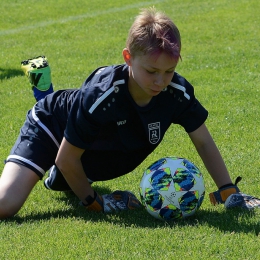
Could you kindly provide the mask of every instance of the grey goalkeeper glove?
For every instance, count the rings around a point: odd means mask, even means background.
[[[260,208],[260,199],[257,198],[250,195],[249,195],[239,192],[240,193],[231,194],[226,200],[224,204],[224,205],[227,209],[236,207],[240,207],[249,210],[251,210],[255,208]]]
[[[225,208],[229,209],[230,208],[238,207],[243,208],[249,210],[259,207],[260,209],[260,199],[254,197],[240,192],[239,188],[237,186],[238,182],[240,182],[242,178],[240,176],[236,178],[235,184],[231,184],[223,186],[224,187],[219,188],[219,190],[209,194],[210,200],[213,205],[220,204],[224,204]]]
[[[94,198],[90,196],[87,197],[86,200],[87,203],[83,202],[82,203],[88,210],[93,211],[97,211],[106,213],[110,213],[118,211],[127,210],[131,210],[142,207],[141,206],[141,204],[134,194],[128,191],[123,191],[117,190],[110,194],[103,195],[101,196],[94,192]]]

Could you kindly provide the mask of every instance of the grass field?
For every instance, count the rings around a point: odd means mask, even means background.
[[[197,98],[209,111],[207,125],[222,154],[233,180],[239,175],[244,178],[239,186],[242,191],[260,197],[259,172],[260,168],[259,155],[260,146],[259,107],[260,66],[259,62],[260,44],[260,5],[259,0],[196,0],[181,0],[139,1],[113,0],[109,1],[93,0],[84,1],[76,0],[69,1],[59,0],[32,1],[0,0],[1,13],[0,22],[0,170],[4,168],[4,161],[16,139],[28,109],[35,103],[27,80],[20,68],[20,61],[35,56],[43,54],[47,56],[51,65],[53,82],[56,90],[66,88],[78,88],[92,70],[99,66],[123,63],[121,52],[125,45],[128,30],[140,8],[154,5],[168,14],[179,28],[182,36],[182,61],[176,70],[194,85]],[[70,195],[45,190],[42,181],[38,183],[21,210],[15,217],[0,222],[0,259],[179,259],[260,259],[260,252],[258,248],[260,237],[259,209],[249,213],[239,210],[226,211],[222,206],[212,207],[209,202],[208,193],[215,190],[215,186],[183,129],[178,126],[171,126],[160,146],[138,167],[132,173],[112,181],[98,183],[93,186],[99,193],[106,193],[116,189],[131,190],[138,195],[138,186],[143,172],[150,163],[165,155],[175,155],[188,158],[200,168],[204,175],[206,187],[206,196],[201,208],[196,215],[188,219],[171,223],[164,223],[153,218],[143,209],[133,212],[126,212],[110,215],[90,213],[78,205],[78,199]]]

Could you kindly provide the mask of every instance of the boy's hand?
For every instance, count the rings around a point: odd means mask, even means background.
[[[246,194],[241,193],[238,187],[237,186],[238,182],[242,179],[241,177],[237,177],[235,184],[231,184],[227,186],[221,187],[219,190],[209,194],[210,200],[213,205],[220,204],[224,204],[224,205],[227,209],[235,207],[239,207],[250,210],[257,207],[260,207],[260,199],[254,197]]]
[[[141,207],[141,204],[134,194],[128,191],[123,191],[117,190],[110,194],[101,196],[103,199],[104,213],[109,213],[114,211],[129,210],[129,209],[132,210]]]
[[[224,204],[224,205],[227,209],[235,207],[240,207],[249,210],[251,210],[257,207],[259,208],[260,206],[260,199],[254,197],[240,192],[239,193],[231,194],[226,200]]]
[[[95,191],[95,194],[92,202],[87,204],[82,203],[88,210],[93,211],[102,211],[105,213],[110,213],[112,212],[125,210],[134,209],[141,207],[141,204],[134,194],[128,191],[120,191],[118,190],[114,192],[113,193],[100,196]],[[87,198],[86,201],[88,201]]]

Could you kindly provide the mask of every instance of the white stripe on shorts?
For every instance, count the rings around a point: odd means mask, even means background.
[[[24,162],[30,165],[36,169],[40,172],[41,172],[43,176],[45,175],[45,171],[37,165],[31,161],[27,159],[17,155],[9,155],[7,158],[7,162],[10,159],[16,159],[20,161]]]
[[[56,139],[50,131],[40,120],[37,116],[35,112],[35,105],[32,109],[32,114],[33,118],[37,123],[51,138],[59,149],[60,145]]]

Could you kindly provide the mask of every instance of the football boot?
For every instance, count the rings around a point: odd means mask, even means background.
[[[41,91],[47,91],[52,87],[51,74],[50,66],[49,66],[47,58],[44,56],[38,56],[33,58],[25,60],[21,62],[21,67],[25,74],[28,78],[32,88],[36,88]]]

